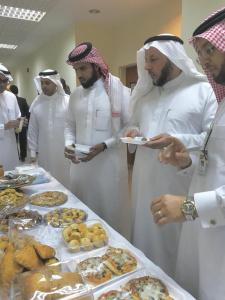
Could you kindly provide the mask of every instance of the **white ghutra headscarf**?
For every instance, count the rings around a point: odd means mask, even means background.
[[[0,63],[0,74],[1,74],[9,80],[7,81],[13,81],[13,79],[10,72],[4,65]]]
[[[206,76],[199,72],[197,70],[192,60],[187,55],[181,42],[172,40],[174,37],[180,40],[179,38],[173,35],[169,34],[164,34],[151,38],[155,40],[146,43],[143,47],[137,51],[137,61],[138,77],[138,81],[132,93],[131,100],[131,111],[133,110],[135,105],[139,99],[143,97],[151,91],[153,87],[153,82],[151,77],[145,69],[145,51],[152,47],[156,48],[163,54],[182,71],[188,77],[194,78],[198,81],[207,81]],[[164,40],[160,40],[164,35],[168,38]],[[171,39],[169,39],[171,35]],[[159,38],[159,40],[156,39]]]
[[[57,91],[55,92],[61,95],[65,96],[65,92],[63,88],[62,84],[60,80],[60,76],[58,72],[56,70],[48,69],[47,69],[39,73],[39,75],[34,78],[34,80],[37,90],[40,95],[44,92],[42,92],[41,83],[41,78],[45,79],[49,79],[51,81],[57,86]]]

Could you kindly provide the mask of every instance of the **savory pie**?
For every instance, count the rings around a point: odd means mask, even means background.
[[[134,298],[132,299],[139,300],[173,300],[173,299],[169,294],[168,290],[164,283],[160,280],[156,278],[148,276],[143,276],[143,277],[132,279],[127,283],[124,287],[125,290],[129,290]]]
[[[104,263],[113,273],[117,275],[121,275],[132,271],[136,269],[137,265],[137,261],[135,257],[127,250],[120,248],[109,247],[104,255],[103,254]]]
[[[31,196],[30,199],[31,200],[30,202],[31,204],[39,206],[43,206],[50,207],[63,204],[67,201],[68,196],[64,193],[59,191],[47,191]]]
[[[95,284],[93,285],[98,285],[105,282],[109,281],[112,277],[113,275],[111,271],[107,268],[103,262],[103,259],[100,257],[91,257],[82,261],[78,264],[78,269],[82,274],[85,279],[90,283]]]
[[[115,290],[110,290],[112,291],[109,291],[101,295],[96,299],[98,300],[135,300],[132,295],[128,292]]]

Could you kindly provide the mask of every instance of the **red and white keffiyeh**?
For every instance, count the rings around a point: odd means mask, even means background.
[[[122,122],[122,104],[125,98],[129,99],[130,95],[130,89],[124,86],[118,77],[116,77],[109,73],[109,69],[103,58],[100,54],[98,50],[89,42],[84,42],[75,47],[69,55],[67,62],[70,65],[74,67],[82,63],[92,63],[96,65],[101,69],[102,79],[104,83],[104,87],[109,97],[111,105],[111,112],[113,129],[114,133],[118,133],[121,128]]]
[[[92,63],[98,66],[101,70],[104,82],[104,86],[106,90],[107,93],[109,93],[109,70],[108,66],[105,62],[103,58],[100,54],[98,50],[94,47],[92,45],[91,51],[85,56],[78,60],[74,61],[72,61],[68,59],[67,62],[68,64],[73,66],[74,67],[81,63]],[[75,47],[70,54],[71,57],[79,57],[83,52],[84,54],[87,48],[87,44],[86,43],[82,43]]]
[[[225,53],[225,17],[223,20],[215,24],[211,27],[207,29],[203,32],[199,34],[195,35],[190,39],[190,43],[194,43],[195,39],[200,37],[205,39],[208,41],[220,51],[220,52]],[[219,103],[224,97],[225,99],[225,86],[220,84],[216,83],[208,71],[203,67],[204,70],[213,89],[215,94],[218,101]],[[225,10],[225,6],[223,8],[215,12],[206,19],[202,24],[206,23],[207,21],[208,20],[222,11]]]

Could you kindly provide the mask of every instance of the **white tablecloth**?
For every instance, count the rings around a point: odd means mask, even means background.
[[[190,294],[183,289],[173,280],[168,276],[158,267],[149,260],[141,251],[136,248],[130,243],[122,236],[111,227],[107,224],[84,204],[73,194],[61,184],[57,180],[50,176],[50,182],[41,184],[28,186],[23,188],[24,192],[29,195],[46,191],[52,190],[56,190],[64,192],[68,195],[68,201],[59,207],[74,207],[82,209],[86,211],[88,215],[87,221],[92,220],[96,220],[101,221],[106,228],[108,232],[109,236],[109,244],[114,245],[123,245],[128,248],[131,252],[135,254],[138,260],[140,267],[144,267],[149,273],[159,278],[172,290],[176,300],[194,299]],[[63,240],[61,233],[62,229],[52,228],[54,227],[50,226],[40,226],[30,231],[42,242],[45,242],[53,246],[57,249],[57,253],[61,260],[65,261],[72,258],[79,258],[80,255],[86,255],[83,253],[71,253],[67,248]],[[24,208],[29,209],[36,210],[43,215],[47,212],[58,207],[49,208],[45,208],[36,206],[29,204]],[[91,256],[91,252],[88,252],[88,255]],[[123,280],[125,280],[123,276]]]

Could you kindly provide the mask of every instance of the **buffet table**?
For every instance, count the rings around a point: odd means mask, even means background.
[[[94,299],[97,299],[101,293],[109,290],[118,288],[121,283],[125,283],[128,279],[133,278],[138,275],[144,275],[148,274],[160,279],[163,281],[169,290],[171,296],[175,300],[195,299],[190,294],[183,289],[145,256],[141,251],[136,248],[117,232],[100,218],[67,189],[54,178],[47,174],[50,180],[48,183],[37,184],[28,186],[22,188],[23,192],[29,195],[46,191],[63,191],[68,197],[68,201],[64,204],[60,206],[60,208],[65,207],[83,209],[88,215],[86,222],[93,222],[93,220],[102,224],[108,234],[109,239],[108,244],[115,247],[124,247],[128,249],[136,256],[138,263],[137,271],[119,277],[115,280],[93,290]],[[56,249],[57,257],[62,261],[80,260],[81,258],[85,258],[103,253],[107,247],[105,247],[90,251],[86,251],[74,253],[69,250],[62,237],[62,228],[55,228],[50,225],[41,225],[29,231],[41,242],[50,245]],[[48,207],[50,208],[36,206],[29,203],[25,207],[25,209],[38,211],[42,215],[58,207]],[[71,263],[71,272],[74,266]]]

